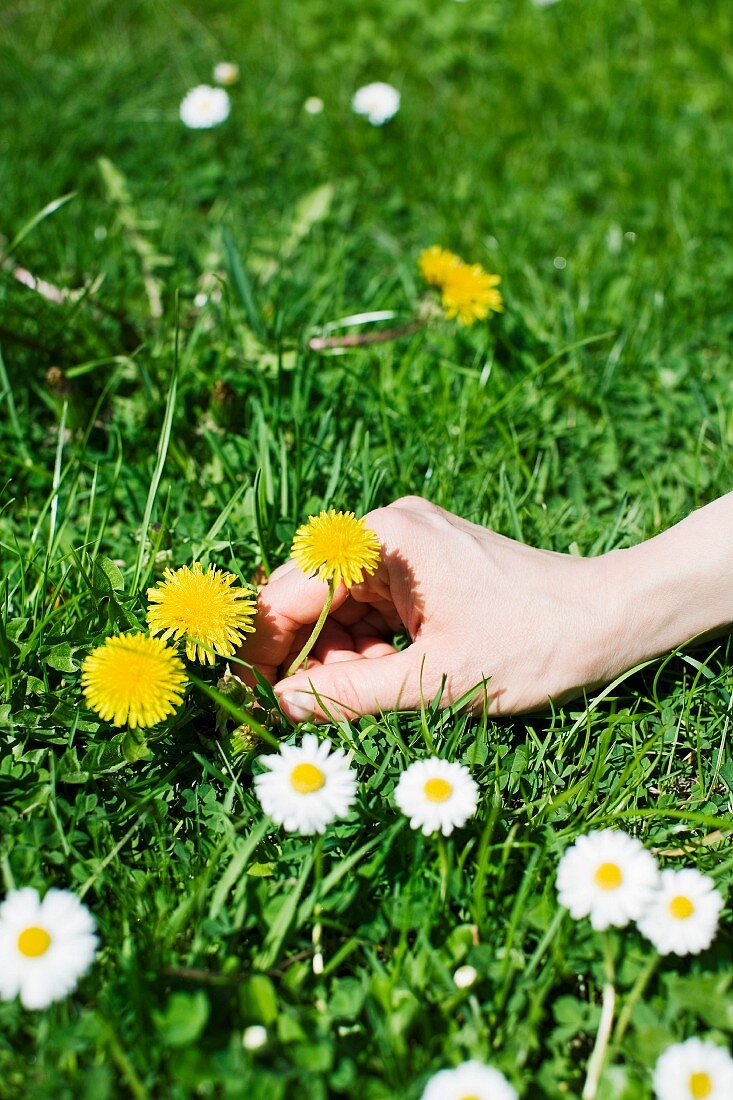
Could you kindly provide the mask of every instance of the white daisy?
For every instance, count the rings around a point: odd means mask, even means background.
[[[501,1072],[472,1059],[453,1069],[441,1070],[428,1080],[420,1100],[517,1100],[517,1093]]]
[[[199,85],[188,92],[180,104],[179,112],[181,120],[188,128],[199,129],[206,129],[214,127],[221,123],[228,117],[230,110],[230,100],[226,91],[222,88],[215,88],[208,85]]]
[[[221,61],[214,66],[213,73],[213,78],[216,84],[229,86],[237,83],[240,73],[239,66],[235,63],[227,61]]]
[[[49,889],[41,902],[36,889],[26,887],[10,892],[0,907],[0,999],[8,1001],[19,995],[24,1008],[41,1009],[73,992],[79,978],[91,967],[98,943],[94,920],[88,909],[69,890]]]
[[[394,792],[394,798],[398,807],[410,820],[412,829],[421,829],[425,836],[439,830],[446,836],[450,835],[455,827],[461,827],[474,813],[477,806],[479,793],[477,785],[466,767],[458,763],[434,757],[414,762],[401,775]]]
[[[260,762],[269,770],[256,776],[254,782],[257,796],[264,811],[288,831],[305,834],[322,833],[331,821],[346,816],[356,797],[356,777],[342,749],[331,751],[333,747],[328,740],[319,741],[316,736],[309,734],[304,736],[300,747],[282,745],[279,753],[261,757]]]
[[[557,887],[560,903],[568,909],[575,920],[589,915],[593,929],[602,930],[610,926],[621,927],[643,915],[652,898],[660,876],[656,862],[639,841],[618,830],[604,829],[580,837],[564,854],[559,863],[557,875]]]
[[[733,1095],[733,1059],[722,1047],[693,1037],[684,1042],[669,1046],[658,1059],[654,1071],[653,1085],[657,1100],[729,1100]]]
[[[692,867],[678,870],[667,869],[661,872],[659,886],[646,910],[637,922],[638,928],[652,943],[661,954],[696,954],[710,946],[717,930],[719,914],[724,904],[724,899],[716,889],[713,880]]]
[[[367,118],[370,123],[375,126],[381,126],[395,115],[399,109],[401,96],[398,90],[388,83],[380,82],[373,82],[358,89],[352,99],[352,108],[355,113]]]

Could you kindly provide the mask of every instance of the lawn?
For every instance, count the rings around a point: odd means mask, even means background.
[[[559,906],[555,878],[562,852],[590,830],[616,828],[639,838],[663,867],[697,866],[725,897],[732,881],[731,647],[728,639],[683,648],[574,703],[526,718],[471,718],[426,699],[422,711],[293,728],[260,685],[257,735],[246,698],[222,680],[227,662],[188,666],[193,677],[175,714],[142,736],[99,720],[82,699],[81,663],[108,635],[145,629],[146,591],[170,567],[211,562],[250,585],[288,558],[295,529],[320,509],[367,510],[413,493],[533,546],[587,556],[638,543],[731,488],[733,481],[733,253],[730,246],[733,9],[728,0],[567,0],[541,7],[528,0],[130,0],[8,0],[0,12],[0,350],[3,604],[0,619],[0,863],[3,893],[24,886],[73,890],[94,915],[101,949],[70,997],[38,1012],[0,1000],[0,1097],[106,1100],[113,1097],[418,1098],[435,1072],[471,1058],[498,1067],[522,1097],[651,1100],[653,1065],[668,1045],[696,1036],[729,1048],[733,1031],[730,906],[711,947],[697,956],[660,956],[633,926],[600,933]],[[253,787],[260,754],[311,731],[352,753],[359,784],[356,805],[320,839],[287,832],[264,816]],[[435,242],[501,276],[505,310],[469,327],[443,318],[385,342],[314,351],[312,338],[411,326],[425,294],[417,256]],[[481,790],[477,814],[447,838],[412,831],[392,792],[406,765],[434,753],[466,764]],[[240,65],[227,121],[209,131],[185,128],[178,103],[224,59]],[[377,79],[400,89],[400,111],[379,128],[350,110],[355,90]],[[356,328],[332,323],[380,310],[391,316]],[[477,972],[467,986],[453,975],[467,965]]]

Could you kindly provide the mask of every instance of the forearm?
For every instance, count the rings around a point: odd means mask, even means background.
[[[631,549],[613,552],[606,556],[609,586],[621,615],[614,629],[621,633],[635,663],[668,651],[696,636],[724,631],[733,626],[733,492],[692,513],[665,532]]]

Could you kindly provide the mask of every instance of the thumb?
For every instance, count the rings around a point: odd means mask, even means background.
[[[362,658],[326,664],[299,672],[277,684],[275,691],[286,714],[295,722],[313,718],[323,721],[368,714],[376,715],[383,711],[420,709],[421,698],[431,698],[430,687],[422,678],[424,650],[411,644],[406,650],[381,657]]]

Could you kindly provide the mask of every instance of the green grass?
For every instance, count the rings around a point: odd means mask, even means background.
[[[54,304],[0,273],[3,505],[0,528],[3,566],[0,847],[4,886],[71,887],[95,913],[103,946],[94,969],[68,1001],[36,1015],[0,1002],[0,1097],[65,1097],[348,1097],[416,1099],[431,1072],[472,1055],[500,1066],[526,1097],[580,1096],[599,1020],[601,988],[612,965],[619,1007],[598,1100],[650,1098],[654,1059],[668,1043],[699,1033],[726,1046],[733,1028],[729,930],[700,958],[664,960],[646,976],[653,950],[632,930],[605,938],[559,914],[553,875],[563,848],[587,829],[611,825],[637,833],[670,867],[693,861],[725,890],[733,877],[729,843],[731,652],[728,640],[679,653],[627,678],[607,694],[544,716],[491,722],[427,710],[331,728],[328,735],[354,752],[362,786],[357,810],[318,845],[265,826],[251,788],[253,757],[230,752],[230,721],[198,686],[147,747],[99,723],[80,703],[79,662],[98,639],[144,622],[145,588],[164,568],[202,557],[250,578],[259,564],[284,561],[296,526],[322,505],[364,510],[414,492],[533,545],[591,555],[639,541],[731,487],[733,465],[729,66],[723,48],[733,29],[728,0],[564,0],[547,10],[508,0],[343,0],[137,4],[27,0],[0,12],[0,230],[17,263],[62,288],[87,288],[77,301]],[[414,259],[435,240],[502,274],[507,313],[468,332],[448,324],[394,343],[329,357],[309,352],[306,339],[320,325],[363,310],[388,309],[409,320],[420,290]],[[479,815],[447,842],[421,839],[400,823],[389,797],[400,770],[429,746],[469,764],[484,793]],[[241,64],[230,121],[210,133],[186,132],[177,120],[178,100],[223,57]],[[402,89],[402,112],[376,131],[348,110],[354,88],[384,78]],[[271,1040],[257,1055],[242,1049],[243,1027],[265,1023]],[[481,974],[472,991],[456,991],[451,974],[466,961]],[[322,923],[325,973],[312,974],[312,935]],[[301,102],[316,93],[327,103],[323,116],[306,117]],[[73,193],[69,201],[31,225],[49,203]]]

